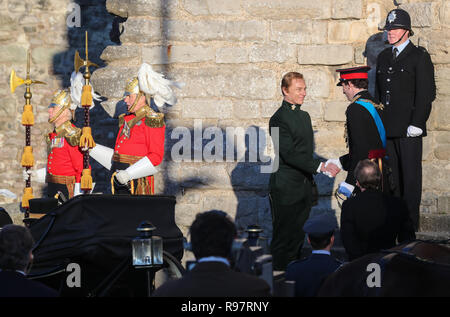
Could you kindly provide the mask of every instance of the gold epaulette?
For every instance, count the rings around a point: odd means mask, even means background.
[[[121,127],[124,123],[125,121],[124,116],[127,114],[123,114],[119,115],[119,127]]]
[[[154,113],[147,115],[145,121],[146,125],[150,127],[155,128],[163,127],[165,123],[164,122],[164,114],[162,113],[158,113],[154,112]]]
[[[64,137],[68,142],[71,146],[78,146],[80,141],[80,138],[82,134],[82,130],[76,127],[73,127],[70,121],[66,121],[60,126],[56,128],[57,137]]]
[[[371,100],[367,99],[359,99],[362,101],[367,102],[373,105],[376,109],[383,110],[384,110],[384,105],[382,104],[377,104]]]

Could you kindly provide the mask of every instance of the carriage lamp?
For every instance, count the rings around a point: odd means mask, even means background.
[[[247,239],[249,243],[250,246],[261,246],[265,254],[268,250],[268,246],[267,239],[264,237],[260,236],[260,235],[263,231],[263,230],[260,226],[256,225],[249,225],[245,231],[246,233],[247,231]]]
[[[136,230],[139,232],[139,236],[138,236],[132,240],[132,250],[133,266],[137,268],[147,268],[158,267],[163,265],[163,242],[161,237],[153,235],[153,231],[157,228],[154,225],[147,221],[143,221]]]

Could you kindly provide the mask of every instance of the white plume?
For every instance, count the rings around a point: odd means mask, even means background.
[[[71,81],[70,93],[71,95],[72,102],[71,106],[71,110],[75,110],[77,106],[78,107],[81,107],[81,103],[82,89],[84,85],[84,79],[83,75],[79,72],[72,72],[70,81]],[[95,93],[91,83],[90,82],[92,97],[97,101],[101,100],[100,95],[99,95]],[[90,108],[91,110],[95,105],[95,103],[93,102]]]
[[[138,76],[139,86],[140,90],[148,94],[152,95],[155,103],[158,107],[162,107],[166,103],[172,105],[174,105],[177,101],[176,97],[171,87],[174,86],[178,88],[182,88],[185,84],[166,79],[163,74],[153,71],[152,67],[148,63],[143,63],[140,68],[138,72]]]

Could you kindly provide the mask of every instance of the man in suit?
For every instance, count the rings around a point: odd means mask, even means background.
[[[300,109],[306,94],[306,84],[302,74],[295,72],[289,72],[282,77],[281,88],[284,99],[281,106],[270,119],[269,126],[271,135],[277,155],[275,159],[279,162],[277,170],[271,174],[269,186],[273,224],[273,236],[270,247],[273,258],[273,266],[275,270],[285,270],[288,263],[300,258],[301,249],[304,239],[303,225],[308,218],[311,206],[313,174],[321,172],[334,177],[340,170],[335,164],[331,163],[327,166],[318,159],[313,157],[313,146],[314,140],[310,116],[307,112]]]
[[[384,194],[379,190],[381,178],[381,173],[376,163],[368,159],[358,163],[355,169],[355,176],[360,192],[345,201],[342,206],[341,219],[341,237],[350,261],[367,254],[377,252],[383,249],[388,249],[395,246],[396,244],[415,239],[415,234],[413,224],[408,214],[408,210],[404,201],[400,198],[391,196]]]
[[[346,193],[351,194],[356,185],[356,181],[354,177],[354,170],[358,162],[364,159],[373,157],[375,153],[385,153],[385,129],[380,117],[381,110],[381,106],[375,102],[373,98],[368,91],[368,72],[371,67],[365,66],[335,70],[341,74],[337,86],[342,86],[343,93],[351,103],[346,110],[346,141],[348,149],[348,154],[342,156],[338,159],[331,159],[328,161],[334,163],[347,172],[347,176],[344,182],[340,184],[340,188],[345,187],[349,189]],[[389,186],[383,186],[383,189],[389,190]]]
[[[30,267],[33,257],[31,252],[34,242],[28,228],[21,226],[10,224],[0,229],[0,297],[55,297],[59,294],[54,290],[38,282],[26,278],[27,269]]]
[[[401,9],[394,9],[387,15],[385,28],[388,35],[388,41],[392,48],[387,48],[377,56],[377,66],[375,91],[377,100],[384,104],[383,117],[387,135],[387,152],[396,185],[396,195],[405,198],[416,232],[419,227],[419,215],[422,186],[422,138],[427,135],[426,122],[430,114],[432,101],[435,99],[436,91],[434,75],[434,69],[429,53],[422,47],[416,47],[408,38],[413,35],[409,13]]]
[[[194,267],[189,270],[181,279],[167,281],[154,291],[153,296],[164,297],[264,297],[271,296],[270,291],[270,286],[263,280],[257,277],[244,273],[233,271],[230,267],[230,257],[233,241],[236,236],[236,229],[234,224],[224,211],[212,210],[197,215],[190,228],[192,250],[197,260]]]
[[[303,228],[304,232],[307,233],[307,239],[313,250],[311,256],[305,259],[292,262],[288,265],[286,272],[286,280],[295,281],[295,296],[306,296],[310,297],[316,295],[322,283],[328,275],[334,272],[342,263],[332,257],[330,252],[331,248],[334,243],[334,232],[337,227],[337,221],[334,213],[327,212],[317,216],[309,218],[306,222]]]

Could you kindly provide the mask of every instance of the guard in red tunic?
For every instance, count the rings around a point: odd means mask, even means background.
[[[80,185],[81,173],[83,169],[83,154],[79,146],[79,141],[82,133],[81,129],[74,126],[71,121],[73,117],[73,111],[80,105],[81,95],[81,91],[83,76],[79,73],[73,73],[71,80],[71,85],[70,89],[58,90],[54,95],[48,108],[49,122],[54,125],[54,130],[46,135],[47,149],[48,154],[47,161],[47,167],[36,171],[35,175],[38,182],[44,182],[48,183],[48,188],[47,193],[48,197],[53,197],[60,191],[67,200],[77,195],[81,194]],[[94,99],[98,100],[99,96],[92,92]],[[32,171],[24,172],[24,179]]]
[[[164,154],[165,127],[163,114],[153,110],[146,101],[152,98],[157,106],[161,108],[165,103],[173,105],[176,103],[176,98],[170,86],[179,86],[179,84],[166,79],[160,74],[153,71],[150,65],[144,63],[140,68],[138,76],[129,81],[125,89],[124,100],[127,105],[128,113],[119,116],[119,130],[113,150],[98,144],[90,151],[90,156],[111,171],[112,193],[117,194],[152,195],[155,191],[153,175],[157,172],[156,167],[162,162]],[[145,96],[150,94],[150,98]]]

